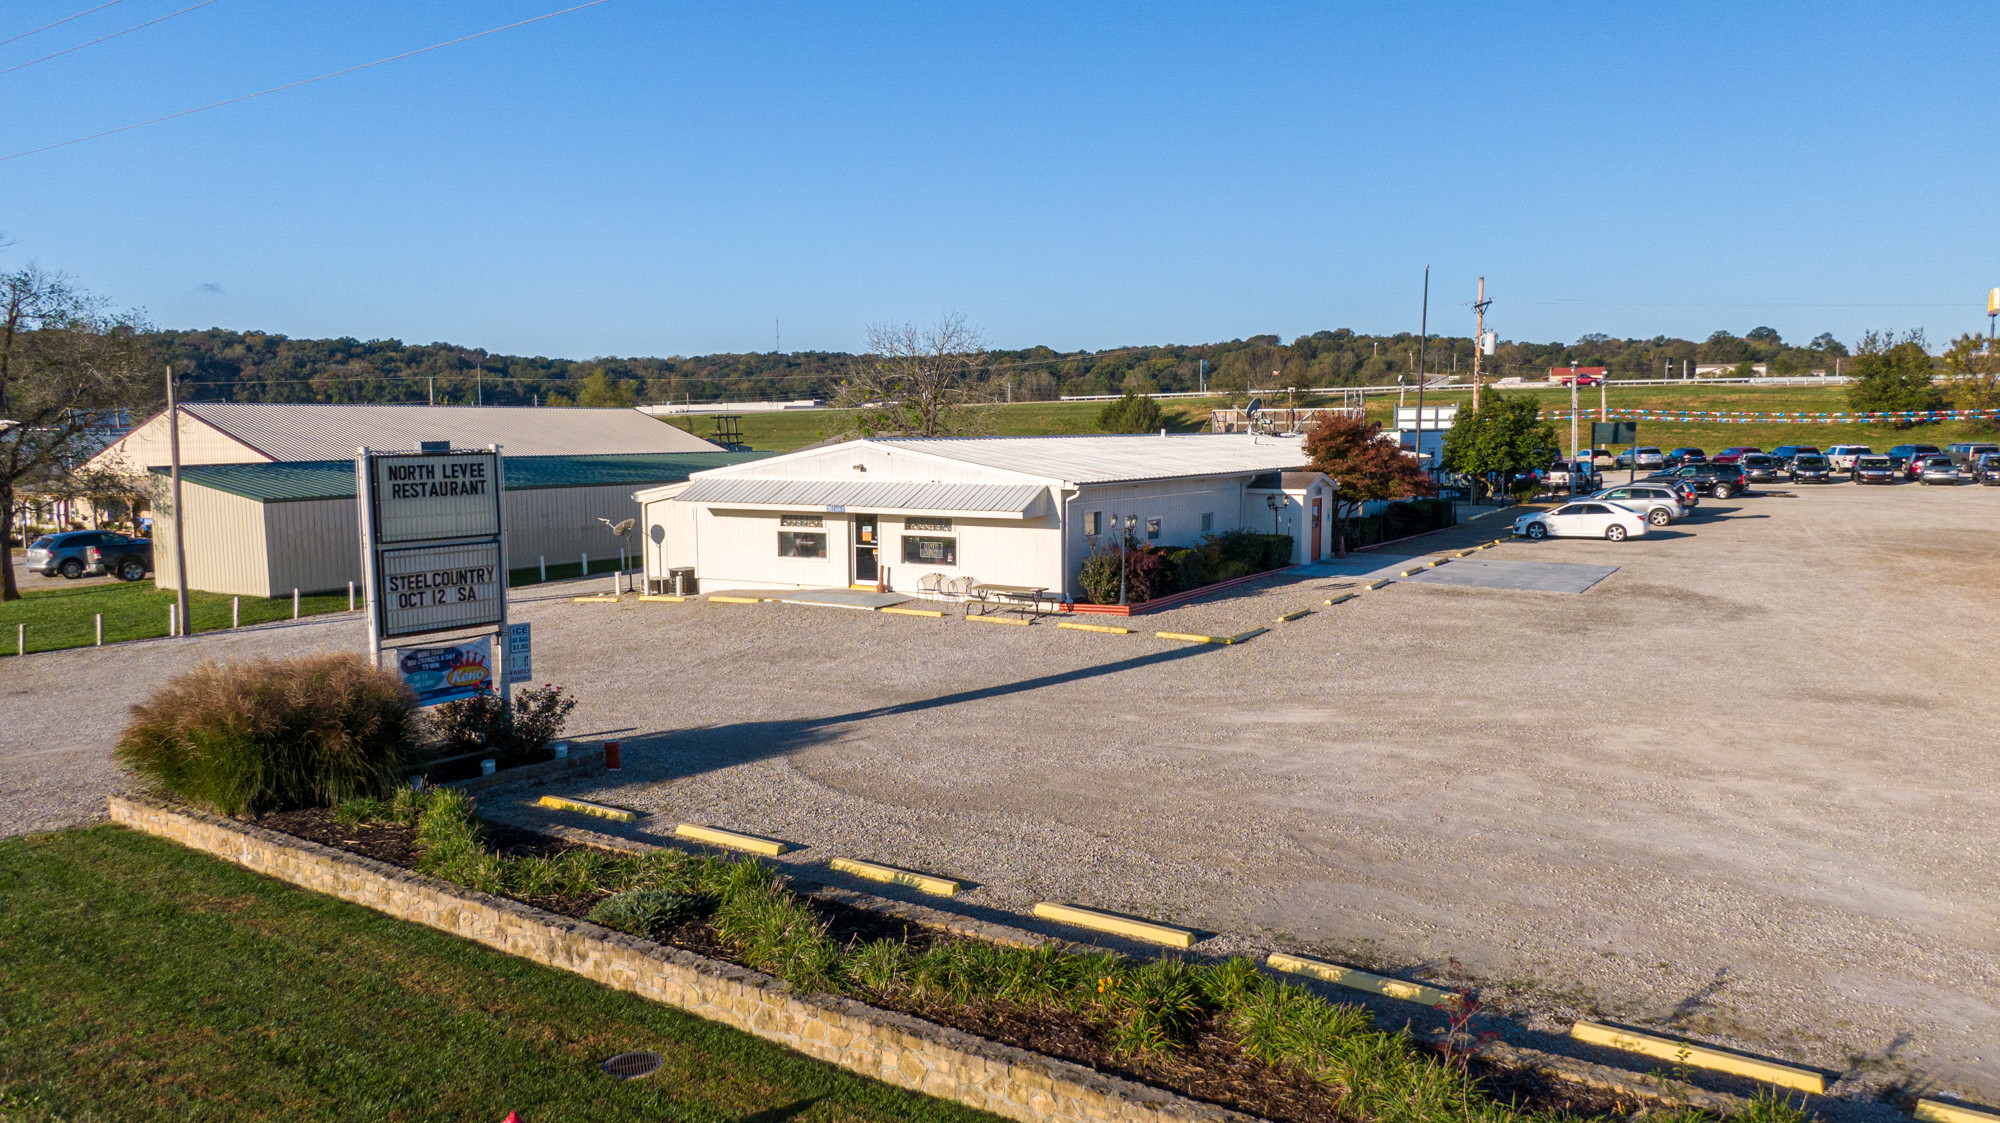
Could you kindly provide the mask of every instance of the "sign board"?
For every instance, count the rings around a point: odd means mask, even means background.
[[[442,539],[498,536],[500,532],[500,477],[495,452],[481,451],[372,456],[375,543],[386,544]]]
[[[497,540],[381,549],[378,574],[381,627],[384,637],[402,637],[440,631],[494,626],[504,622],[504,577]]]
[[[449,632],[485,632],[475,639],[451,638],[451,646],[392,649],[400,672],[425,705],[495,688],[506,698],[510,683],[526,677],[526,629],[510,630],[507,615],[506,540],[503,519],[504,466],[498,445],[482,450],[452,450],[447,442],[424,442],[414,451],[358,450],[356,459],[362,562],[369,599],[369,649],[376,661],[390,640]],[[518,671],[512,654],[517,642],[521,650]]]
[[[508,627],[506,655],[504,664],[507,684],[532,682],[531,642],[530,623],[510,623]]]
[[[493,687],[491,637],[481,637],[448,646],[403,648],[397,652],[397,671],[401,680],[416,693],[419,705],[429,705],[468,697]]]
[[[1595,446],[1635,445],[1637,438],[1637,427],[1634,421],[1615,421],[1613,422],[1595,422],[1591,423],[1592,443]]]

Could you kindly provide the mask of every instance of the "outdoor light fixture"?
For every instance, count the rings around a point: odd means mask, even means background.
[[[856,464],[852,466],[854,471],[865,472],[867,469],[864,464]]]
[[[1282,496],[1274,494],[1266,496],[1266,505],[1273,513],[1273,534],[1278,534],[1279,514],[1287,504]]]

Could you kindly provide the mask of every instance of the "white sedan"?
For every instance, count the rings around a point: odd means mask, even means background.
[[[1648,530],[1646,518],[1638,512],[1615,503],[1599,501],[1571,502],[1547,511],[1521,516],[1513,525],[1513,534],[1535,540],[1550,537],[1598,537],[1620,542],[1630,536],[1644,536]]]

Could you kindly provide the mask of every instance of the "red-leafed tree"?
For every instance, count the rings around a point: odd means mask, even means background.
[[[1435,492],[1435,483],[1415,458],[1382,437],[1382,425],[1362,418],[1336,416],[1324,419],[1307,437],[1304,446],[1313,468],[1330,476],[1334,486],[1333,505],[1337,538],[1335,557],[1345,557],[1349,518],[1368,502],[1429,496]]]

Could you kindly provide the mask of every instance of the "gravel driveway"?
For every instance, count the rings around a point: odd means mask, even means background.
[[[549,588],[516,613],[535,624],[537,677],[578,689],[577,731],[624,739],[628,769],[576,792],[648,812],[630,833],[662,835],[682,820],[791,839],[801,873],[831,881],[823,861],[846,854],[973,881],[962,908],[1012,911],[1055,899],[1143,914],[1220,934],[1201,949],[1299,948],[1386,967],[1464,965],[1529,1030],[1555,1030],[1583,1011],[1718,1040],[1832,1069],[1854,1094],[1902,1082],[2000,1097],[2000,762],[1991,749],[2000,700],[1980,659],[2000,623],[2000,489],[1836,486],[1718,503],[1645,540],[1510,543],[1480,556],[1620,566],[1584,595],[1399,583],[1325,609],[1353,581],[1272,579],[1205,603],[1135,620],[1143,635],[1117,636],[785,605],[570,604]],[[124,704],[193,657],[359,644],[359,623],[337,619],[305,626],[0,661],[0,787],[12,831],[88,816],[115,779],[104,755]],[[1506,533],[1499,516],[1397,549],[1432,554]],[[1272,627],[1241,647],[1189,645],[1152,638],[1152,630],[1230,632]]]

